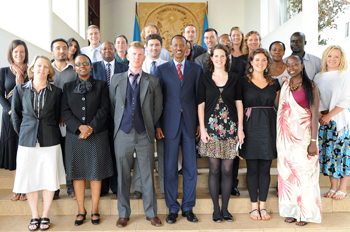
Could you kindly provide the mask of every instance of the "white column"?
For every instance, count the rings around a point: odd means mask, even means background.
[[[272,32],[273,31],[279,27],[280,8],[280,4],[279,0],[268,0],[268,14],[265,14],[264,17],[268,17],[268,33]]]
[[[305,50],[310,53],[314,50],[318,49],[318,0],[309,0],[305,1],[302,1],[303,18],[303,31],[300,31],[305,34],[307,43]]]

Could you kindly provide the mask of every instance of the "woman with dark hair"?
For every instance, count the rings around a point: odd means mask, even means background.
[[[231,53],[233,57],[243,58],[244,57],[243,52],[244,35],[242,31],[241,31],[239,27],[232,27],[230,31],[230,35],[232,40],[232,49]]]
[[[269,49],[270,54],[272,59],[272,65],[271,63],[270,73],[272,77],[273,78],[278,80],[281,87],[283,83],[286,79],[290,79],[290,75],[288,74],[286,65],[283,61],[283,57],[285,53],[285,47],[284,43],[279,41],[275,41],[270,44]]]
[[[265,206],[270,182],[270,168],[273,159],[277,158],[276,145],[276,112],[274,108],[278,103],[280,84],[270,76],[269,71],[271,61],[268,52],[262,48],[257,48],[249,54],[247,66],[247,76],[243,78],[242,83],[243,105],[245,109],[244,126],[245,141],[240,152],[240,156],[246,159],[247,167],[247,175],[246,180],[252,206],[252,210],[250,213],[250,217],[255,220],[268,220],[272,217],[268,214]],[[260,203],[258,201],[258,194]]]
[[[49,213],[55,192],[61,185],[66,183],[60,140],[61,136],[59,127],[60,115],[60,106],[62,90],[51,84],[55,71],[51,64],[50,60],[44,56],[36,56],[28,70],[29,81],[24,84],[18,85],[14,89],[11,109],[12,111],[11,118],[13,123],[14,129],[19,136],[19,143],[17,157],[17,171],[14,184],[13,192],[26,192],[30,209],[31,209],[32,217],[28,230],[34,231],[40,228],[40,230],[46,230],[50,228],[50,224]],[[40,218],[38,209],[40,189],[42,192],[43,204],[42,217]]]
[[[80,47],[78,41],[76,40],[73,37],[67,40],[68,46],[68,60],[74,67],[74,61],[76,57],[80,54]]]
[[[191,42],[188,40],[186,40],[186,45],[185,56],[184,54],[185,58],[186,59],[192,61],[193,61],[192,58],[192,51],[191,46],[192,48]]]
[[[278,161],[277,165],[278,171],[278,184],[279,210],[280,216],[286,217],[285,222],[290,223],[297,221],[297,226],[305,226],[307,222],[320,223],[322,218],[322,209],[320,196],[319,179],[319,167],[317,146],[318,122],[318,114],[319,100],[317,88],[311,82],[306,73],[303,62],[303,58],[296,54],[293,54],[287,60],[287,70],[292,79],[286,79],[283,84],[280,95],[277,117],[277,143]]]
[[[250,53],[254,50],[261,47],[261,38],[260,34],[256,31],[251,31],[247,33],[244,38],[243,53],[242,59],[243,59],[248,62],[248,58]]]
[[[20,40],[13,40],[9,46],[8,51],[7,58],[10,65],[9,67],[0,68],[0,103],[2,107],[2,112],[0,144],[0,167],[12,171],[13,179],[15,179],[16,173],[16,159],[18,144],[18,136],[14,130],[13,126],[10,120],[12,111],[11,110],[11,105],[14,87],[28,81],[27,74],[28,50],[24,41]],[[24,193],[14,193],[10,199],[14,201],[20,200],[23,201],[27,199]]]
[[[320,171],[324,176],[329,176],[331,184],[330,190],[324,194],[324,197],[331,198],[337,200],[341,200],[345,198],[347,194],[347,187],[350,176],[350,87],[350,73],[344,51],[340,46],[332,45],[324,51],[321,63],[322,71],[315,76],[314,80],[320,92],[320,107],[319,120],[320,124],[319,133],[319,143],[320,155],[319,159],[320,165]]]
[[[85,199],[85,194],[86,180],[90,181],[92,206],[91,211],[91,220],[92,224],[96,225],[100,223],[100,216],[98,207],[100,198],[102,180],[113,175],[113,167],[110,148],[109,144],[107,119],[109,111],[109,104],[108,87],[107,82],[95,79],[89,75],[92,67],[90,58],[82,54],[76,57],[74,66],[79,78],[74,81],[66,83],[63,88],[62,105],[62,117],[67,126],[67,130],[65,152],[65,165],[67,172],[67,180],[73,180],[74,189],[78,206],[78,214],[75,221],[76,226],[81,225],[86,218],[87,212],[84,205]]]
[[[243,110],[240,78],[236,73],[228,72],[230,67],[229,52],[225,46],[218,44],[212,48],[207,64],[208,71],[201,76],[198,89],[198,113],[201,135],[201,139],[199,145],[199,155],[209,157],[209,188],[211,197],[214,205],[213,222],[220,222],[224,219],[228,221],[233,221],[233,217],[228,211],[228,205],[232,187],[232,169],[233,161],[238,155],[236,147],[237,143],[243,144],[244,140],[243,125]],[[222,195],[222,207],[220,212],[219,199],[219,192],[220,188]],[[220,172],[222,177],[220,187]]]
[[[127,55],[128,41],[127,37],[124,35],[117,35],[114,41],[114,46],[116,50],[116,61],[123,64],[128,65],[129,63],[129,62],[126,56]]]

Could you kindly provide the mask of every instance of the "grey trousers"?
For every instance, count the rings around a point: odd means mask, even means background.
[[[154,143],[149,141],[146,132],[139,135],[133,127],[130,132],[127,134],[120,130],[118,131],[114,142],[115,144],[115,151],[118,175],[118,189],[117,193],[118,197],[118,205],[119,217],[129,218],[131,213],[130,202],[131,169],[133,166],[133,154],[135,150],[137,155],[136,159],[138,164],[135,168],[140,170],[142,174],[140,178],[142,187],[144,211],[148,218],[157,217],[157,205],[156,194],[154,184],[153,168],[154,166]]]
[[[160,191],[163,195],[164,193],[164,139],[158,140],[157,138],[156,141],[157,150],[158,164],[158,176],[160,188]],[[137,191],[142,192],[142,188],[140,174],[140,170],[137,168],[135,167],[138,167],[138,162],[136,158],[135,160],[133,174],[132,187],[133,185],[133,191]]]

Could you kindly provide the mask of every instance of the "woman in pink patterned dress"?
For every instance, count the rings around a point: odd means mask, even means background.
[[[287,61],[287,70],[292,79],[285,80],[282,86],[279,103],[277,118],[277,143],[278,161],[277,165],[278,171],[278,186],[279,208],[280,216],[286,217],[285,222],[290,223],[297,221],[297,225],[304,226],[307,222],[320,223],[322,218],[322,212],[319,183],[319,168],[317,143],[319,99],[317,89],[310,81],[304,69],[303,59],[298,55],[291,55]]]

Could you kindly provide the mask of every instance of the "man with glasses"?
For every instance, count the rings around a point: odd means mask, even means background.
[[[205,30],[204,35],[204,41],[208,49],[208,52],[201,55],[196,58],[195,58],[194,62],[198,64],[202,67],[203,71],[203,72],[207,72],[206,63],[207,60],[209,56],[211,50],[213,46],[215,46],[217,43],[217,37],[218,35],[216,30],[212,28],[209,28]]]
[[[68,45],[67,41],[61,38],[57,38],[51,42],[51,54],[54,58],[52,65],[55,70],[55,76],[53,76],[54,81],[53,84],[63,90],[63,85],[68,82],[75,81],[78,77],[76,72],[71,64],[68,60]],[[61,146],[62,150],[63,158],[65,158],[65,145],[66,125],[61,117],[60,125],[61,135]],[[73,199],[75,199],[75,195],[74,191],[73,182],[72,180],[66,180],[67,194]],[[55,192],[54,199],[58,199],[60,191],[59,189]]]

